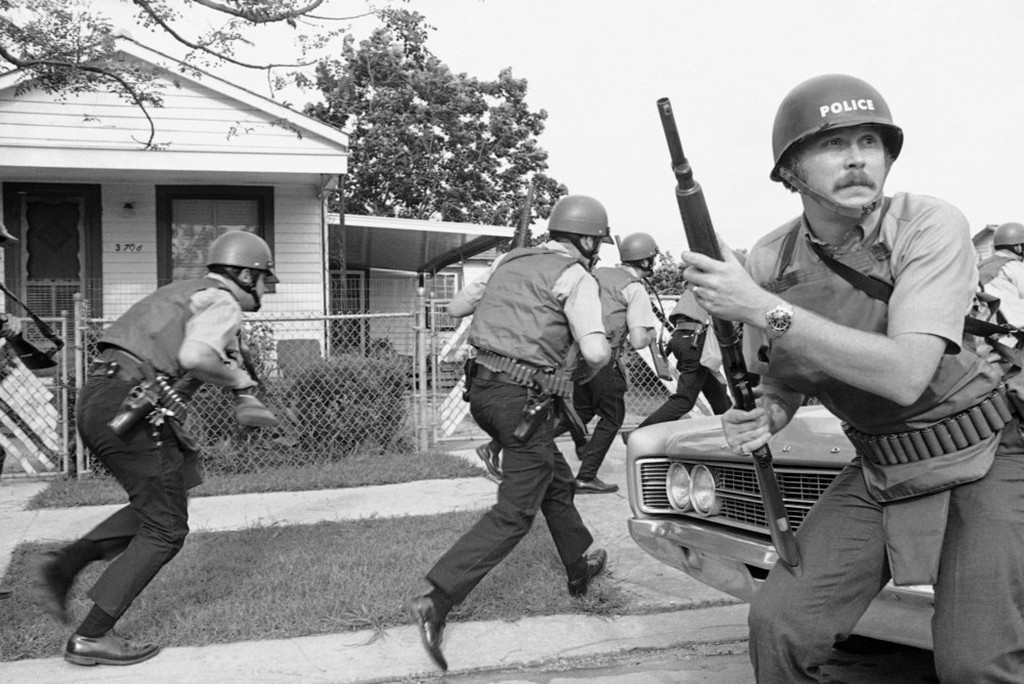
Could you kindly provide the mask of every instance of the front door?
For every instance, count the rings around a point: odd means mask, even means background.
[[[91,316],[102,315],[95,307],[100,301],[99,259],[91,258],[90,244],[98,244],[100,187],[58,184],[27,184],[5,183],[4,188],[5,220],[8,230],[20,240],[20,245],[5,249],[5,279],[9,286],[35,314],[43,318],[60,316],[62,312],[73,313],[74,293],[81,292],[92,305]]]

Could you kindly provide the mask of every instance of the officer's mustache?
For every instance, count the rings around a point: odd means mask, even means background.
[[[875,184],[869,175],[862,171],[851,171],[836,183],[836,190],[856,186],[864,186],[874,190]]]

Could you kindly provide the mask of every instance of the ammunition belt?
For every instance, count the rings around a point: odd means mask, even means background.
[[[492,380],[530,387],[536,387],[545,393],[567,398],[572,395],[572,381],[570,377],[558,373],[559,369],[553,368],[541,369],[512,358],[503,356],[483,349],[478,349],[473,370],[473,377],[481,379]]]
[[[912,462],[956,452],[981,442],[1000,430],[1014,418],[1005,384],[1001,385],[976,405],[925,428],[891,434],[873,435],[862,432],[843,422],[843,428],[845,433],[861,454],[880,465],[894,465]]]

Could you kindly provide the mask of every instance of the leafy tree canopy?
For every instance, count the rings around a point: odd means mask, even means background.
[[[306,113],[350,132],[350,173],[345,182],[345,211],[373,215],[501,225],[518,225],[529,184],[534,186],[533,216],[548,216],[552,204],[567,190],[547,174],[547,152],[537,145],[548,113],[530,110],[526,102],[527,80],[514,78],[510,67],[502,70],[495,81],[486,81],[452,71],[426,47],[430,27],[421,14],[398,9],[391,14],[389,23],[358,44],[351,35],[346,36],[340,58],[319,64],[315,83],[324,95],[324,103],[307,106]]]
[[[113,60],[115,26],[111,13],[133,15],[134,25],[165,34],[188,50],[181,61],[196,68],[227,64],[266,72],[271,88],[281,87],[294,78],[290,70],[313,65],[324,48],[350,25],[346,22],[360,17],[375,16],[387,23],[392,9],[383,9],[344,16],[327,15],[328,0],[106,0],[0,0],[0,65],[20,69],[26,74],[21,88],[36,87],[59,95],[108,90],[140,108],[150,122],[150,139],[142,144],[152,148],[155,130],[147,108],[163,104],[155,74],[132,63]],[[264,61],[256,43],[263,40],[261,32],[277,26],[286,28],[293,40],[290,47],[278,37],[273,51],[284,61]],[[255,60],[243,56],[250,52],[258,56]]]

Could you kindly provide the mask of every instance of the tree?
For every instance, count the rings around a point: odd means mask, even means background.
[[[388,8],[346,17],[317,14],[328,0],[125,0],[118,4],[108,0],[102,4],[87,0],[0,0],[0,62],[25,72],[19,93],[32,86],[59,95],[108,90],[140,108],[150,123],[150,138],[141,144],[152,148],[156,129],[147,109],[161,106],[159,83],[152,72],[113,59],[115,33],[110,11],[133,9],[135,25],[164,34],[189,50],[181,61],[194,67],[226,64],[266,72],[272,91],[297,78],[289,70],[316,64],[315,55],[344,30],[343,22],[373,14],[387,22]],[[289,28],[295,41],[286,61],[270,62],[241,56],[247,48],[255,48],[253,34],[275,25]],[[279,37],[273,42],[279,55],[286,49]],[[205,19],[208,30],[197,31]]]
[[[315,84],[324,94],[324,102],[308,106],[305,113],[350,132],[350,173],[344,182],[345,211],[372,215],[505,225],[517,224],[530,182],[534,190],[533,215],[548,216],[552,204],[565,192],[565,188],[546,174],[548,153],[538,146],[537,138],[543,131],[546,111],[531,112],[525,101],[527,80],[514,78],[510,68],[503,69],[494,81],[483,81],[463,73],[455,74],[425,46],[430,28],[421,14],[405,10],[394,10],[386,24],[357,45],[351,34],[345,37],[341,58],[320,63]]]
[[[685,280],[683,276],[684,264],[678,260],[669,252],[659,253],[654,271],[649,281],[654,291],[660,295],[680,295],[685,287]]]

